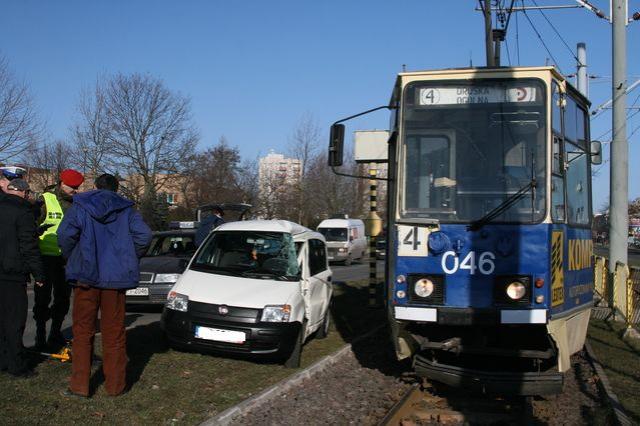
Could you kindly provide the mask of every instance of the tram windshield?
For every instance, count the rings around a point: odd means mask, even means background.
[[[504,80],[417,82],[408,85],[404,93],[402,154],[400,170],[403,187],[400,208],[402,217],[437,219],[444,222],[470,222],[483,218],[515,194],[524,189],[527,193],[492,219],[497,222],[531,223],[543,220],[545,205],[545,164],[546,106],[544,85],[537,79]],[[535,178],[535,189],[530,189]]]

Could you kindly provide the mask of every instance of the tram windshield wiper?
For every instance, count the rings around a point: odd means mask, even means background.
[[[473,231],[480,229],[483,226],[502,214],[526,195],[531,190],[534,195],[537,183],[535,177],[533,177],[530,182],[508,198],[481,218],[475,221],[471,222],[467,229]],[[535,194],[532,199],[535,200]]]

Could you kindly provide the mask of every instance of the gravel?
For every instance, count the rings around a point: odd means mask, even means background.
[[[377,424],[410,387],[411,375],[407,373],[406,364],[399,364],[395,359],[394,354],[387,350],[388,344],[388,330],[381,331],[353,345],[352,351],[328,369],[303,382],[274,400],[267,407],[263,406],[248,413],[232,423],[238,425],[316,425],[337,424],[370,425]]]
[[[254,409],[232,423],[236,425],[365,425],[376,425],[417,380],[410,371],[410,365],[398,363],[389,349],[387,330],[382,330],[374,335],[354,345],[352,352],[325,370],[308,379],[264,405]],[[566,374],[563,394],[535,397],[533,403],[534,424],[562,425],[589,424],[610,424],[610,412],[599,393],[596,376],[584,353],[580,352],[572,357],[572,370]]]
[[[537,420],[549,425],[612,424],[611,413],[599,391],[597,384],[598,378],[582,350],[571,358],[572,367],[571,371],[566,373],[565,377],[563,393],[555,395],[534,398],[534,415]]]

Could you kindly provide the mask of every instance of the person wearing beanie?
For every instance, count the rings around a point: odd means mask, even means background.
[[[42,205],[38,231],[40,235],[39,246],[45,268],[46,279],[43,286],[34,288],[35,300],[33,310],[33,316],[36,323],[36,337],[35,344],[36,348],[41,350],[48,346],[49,351],[57,351],[67,343],[61,331],[62,323],[69,310],[70,302],[71,287],[66,283],[64,262],[61,251],[58,245],[57,231],[67,209],[72,205],[73,197],[85,179],[81,173],[72,169],[66,169],[60,173],[58,183],[47,192],[43,193],[40,201]],[[51,318],[51,325],[48,340],[46,332],[46,323]]]

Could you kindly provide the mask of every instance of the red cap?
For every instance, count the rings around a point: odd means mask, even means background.
[[[77,171],[72,169],[64,169],[60,174],[60,181],[66,185],[70,187],[77,188],[83,183],[84,179],[83,175]]]

